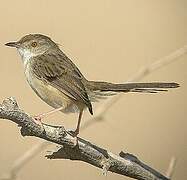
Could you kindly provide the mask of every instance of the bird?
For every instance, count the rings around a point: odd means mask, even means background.
[[[77,123],[76,128],[73,132],[73,136],[77,137],[79,133],[82,116],[85,109],[88,109],[91,115],[93,115],[93,110],[92,103],[106,97],[122,93],[134,92],[139,93],[156,93],[162,91],[167,91],[168,88],[175,88],[179,87],[179,84],[174,82],[169,83],[163,82],[139,83],[113,83],[101,81],[95,81],[89,80],[84,76],[76,65],[67,56],[60,48],[58,44],[54,42],[51,38],[45,35],[39,34],[30,34],[23,36],[20,40],[11,42],[4,44],[7,46],[13,47],[17,49],[21,57],[23,63],[24,71],[27,81],[36,94],[46,103],[54,108],[53,110],[35,117],[35,119],[40,119],[44,116],[55,112],[60,111],[64,113],[73,113],[78,112],[78,119]]]

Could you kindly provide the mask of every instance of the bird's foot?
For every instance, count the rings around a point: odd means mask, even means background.
[[[78,142],[78,137],[77,137],[79,133],[80,132],[76,129],[77,130],[73,131],[74,143],[75,146],[77,146]]]
[[[35,123],[40,124],[42,123],[42,115],[35,115],[37,116],[32,116],[32,120],[33,119]]]
[[[44,117],[41,115],[35,115],[37,116],[32,116],[33,121],[37,124],[41,126],[42,130],[45,131],[45,129],[42,123],[42,119]]]
[[[73,145],[74,147],[78,145],[78,139],[76,135],[73,140]]]
[[[74,140],[73,139],[74,147],[77,146],[78,142],[78,137],[79,131],[77,129],[74,131],[71,130],[69,131],[71,136],[73,136]]]
[[[50,111],[44,113],[38,114],[40,115],[33,116],[33,120],[38,124],[38,123],[43,122],[41,120],[49,115],[50,115],[56,112],[61,111],[63,107],[59,107],[61,108],[54,109]]]
[[[73,137],[77,137],[79,133],[79,130],[75,129],[77,130],[73,131],[72,132]]]

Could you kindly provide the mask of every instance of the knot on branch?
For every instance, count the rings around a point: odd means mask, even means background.
[[[9,97],[4,100],[3,101],[1,105],[0,105],[2,109],[7,110],[5,111],[9,111],[18,110],[19,108],[18,104],[15,98],[13,97]]]

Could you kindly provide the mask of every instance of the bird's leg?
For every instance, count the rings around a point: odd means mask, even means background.
[[[61,108],[54,109],[45,113],[44,113],[34,116],[33,117],[34,120],[37,121],[41,122],[41,119],[49,115],[54,113],[63,109],[63,107],[59,107]]]
[[[82,118],[83,110],[80,110],[79,116],[78,119],[77,126],[74,132],[73,131],[73,136],[76,137],[77,137],[77,136],[79,133],[81,120]]]
[[[80,125],[82,117],[83,111],[83,109],[81,109],[79,114],[77,126],[75,130],[75,131],[72,132],[71,130],[71,134],[74,138],[74,146],[76,146],[78,142],[77,136],[79,133]]]

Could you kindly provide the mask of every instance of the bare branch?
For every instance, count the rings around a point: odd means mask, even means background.
[[[66,131],[63,126],[53,126],[45,124],[40,125],[35,123],[31,117],[23,111],[19,109],[18,105],[14,98],[6,98],[0,106],[0,118],[6,119],[10,120],[18,125],[21,129],[21,134],[24,136],[33,136],[41,138],[53,143],[61,145],[57,152],[53,152],[52,154],[47,156],[48,158],[53,159],[67,159],[83,161],[99,168],[102,168],[104,173],[108,171],[115,172],[115,173],[141,180],[147,179],[148,180],[167,180],[167,178],[143,163],[135,156],[127,153],[121,152],[119,156],[112,153],[107,150],[100,147],[91,143],[86,140],[79,138],[76,146],[74,144],[75,139],[70,132]],[[23,163],[22,161],[21,165],[17,165],[15,169],[19,169]]]
[[[153,63],[149,65],[144,67],[138,71],[135,75],[128,79],[128,82],[134,81],[138,81],[149,74],[156,70],[161,68],[175,61],[185,54],[187,53],[187,45],[184,45],[182,48],[178,49],[170,54],[166,56],[161,58]]]
[[[149,65],[144,67],[141,69],[130,78],[129,77],[128,82],[138,81],[142,79],[144,77],[148,75],[154,71],[167,65],[175,61],[185,54],[187,53],[187,45],[184,45],[183,47],[160,59]],[[13,177],[13,174],[16,175],[22,167],[24,167],[25,163],[26,163],[38,153],[43,150],[43,148],[50,144],[48,143],[50,142],[41,142],[33,147],[33,149],[30,149],[27,151],[20,157],[16,160],[15,161],[12,167],[9,172],[9,177]],[[93,116],[87,120],[85,122],[82,127],[82,130],[98,122],[102,121],[105,114],[110,108],[111,107],[120,99],[121,95],[121,94],[118,95],[113,97],[109,99],[101,106],[95,111],[94,116]],[[37,149],[37,151],[32,150],[34,149]],[[167,176],[170,177],[172,176]]]
[[[41,144],[41,142],[32,147],[21,156],[15,161],[14,162],[11,168],[8,173],[1,176],[0,179],[1,180],[13,180],[17,179],[17,175],[18,173],[25,165],[26,164],[38,154],[49,145],[52,144],[46,141],[43,142]]]
[[[30,148],[30,150],[25,152],[24,156],[22,156],[18,159],[20,160],[15,161],[15,162],[12,167],[12,171],[11,171],[14,176],[16,177],[17,172],[21,169],[23,168],[23,166],[37,154],[41,152],[41,150],[46,148],[49,144],[50,143],[38,143],[38,144]]]
[[[169,166],[166,172],[166,177],[170,178],[171,179],[173,175],[176,164],[176,158],[174,157],[172,157],[170,161]]]

